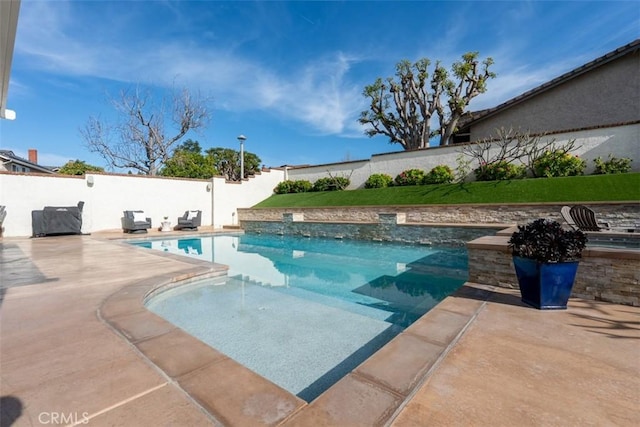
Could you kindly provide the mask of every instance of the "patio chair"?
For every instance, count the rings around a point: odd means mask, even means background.
[[[579,228],[571,216],[570,211],[571,207],[567,206],[563,206],[561,209],[561,214],[566,223],[574,230],[578,230]]]
[[[582,231],[595,231],[610,230],[609,223],[597,221],[594,211],[587,207],[582,205],[576,205],[571,207],[569,213],[578,229]]]
[[[147,233],[147,229],[151,228],[152,226],[151,218],[145,216],[144,211],[140,210],[133,211],[127,210],[128,211],[123,211],[124,215],[121,219],[122,221],[122,228],[125,233]]]
[[[196,230],[201,224],[201,210],[192,210],[190,211],[186,211],[180,218],[179,216],[176,228],[178,230]]]

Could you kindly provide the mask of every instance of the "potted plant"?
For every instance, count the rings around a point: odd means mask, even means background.
[[[566,230],[556,221],[545,219],[539,219],[523,226],[519,226],[517,231],[513,233],[508,243],[513,255],[513,261],[521,293],[522,301],[539,309],[565,309],[575,280],[579,260],[587,242],[586,234],[578,230]]]

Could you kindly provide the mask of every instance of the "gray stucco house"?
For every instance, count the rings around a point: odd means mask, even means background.
[[[549,134],[626,126],[640,123],[640,38],[636,40],[499,105],[493,108],[467,113],[460,122],[459,131],[453,136],[453,143],[476,141],[495,136],[495,130],[502,127],[515,130],[528,131],[533,134]]]

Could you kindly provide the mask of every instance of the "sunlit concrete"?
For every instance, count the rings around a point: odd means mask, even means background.
[[[468,283],[313,402],[301,401],[144,309],[142,299],[151,289],[185,279],[225,274],[223,266],[151,252],[112,240],[127,237],[117,230],[86,236],[68,236],[37,238],[5,238],[0,241],[0,273],[2,301],[0,307],[0,374],[2,425],[26,426],[51,424],[52,416],[69,424],[106,426],[197,425],[364,425],[422,426],[427,425],[602,425],[631,426],[640,425],[637,401],[640,394],[640,308],[573,299],[566,311],[539,311],[522,305],[517,292]],[[167,234],[153,231],[149,237]]]

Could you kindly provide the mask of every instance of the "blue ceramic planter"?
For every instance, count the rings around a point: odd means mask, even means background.
[[[521,292],[522,301],[527,304],[539,309],[566,309],[576,275],[579,261],[559,263],[540,263],[532,259],[517,257],[513,256],[513,260]]]

